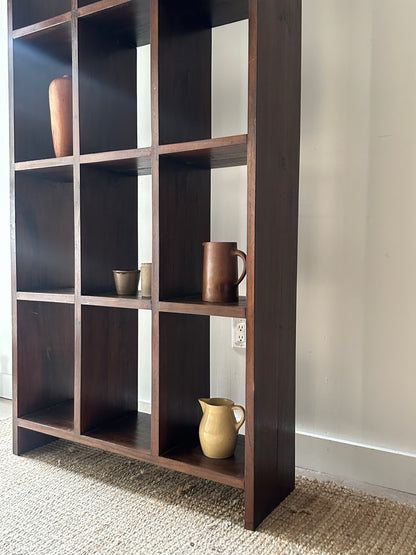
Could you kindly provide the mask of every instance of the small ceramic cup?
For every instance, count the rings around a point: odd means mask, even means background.
[[[152,271],[152,263],[143,263],[141,266],[141,291],[142,297],[151,297],[151,293]]]
[[[140,270],[113,270],[113,273],[117,294],[124,296],[129,295],[136,295],[137,293],[140,274]]]

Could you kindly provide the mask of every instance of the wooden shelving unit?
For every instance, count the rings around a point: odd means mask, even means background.
[[[59,437],[245,489],[245,527],[252,529],[294,488],[295,346],[300,89],[301,0],[8,0],[10,49],[12,248],[13,265],[14,451],[17,455]],[[210,396],[210,316],[247,318],[246,383],[246,429],[231,460],[214,461],[203,456],[198,443],[198,427],[201,416],[197,398]],[[232,304],[202,303],[202,242],[210,239],[211,168],[247,165],[247,296]],[[249,19],[248,134],[211,138],[211,79],[212,27]],[[111,269],[138,267],[137,176],[152,175],[153,266],[152,299],[116,296]],[[55,158],[52,144],[48,100],[49,82],[65,74],[73,76],[73,153],[65,158]],[[152,145],[137,149],[136,47],[151,45]],[[141,309],[152,312],[152,415],[138,412],[138,313]]]

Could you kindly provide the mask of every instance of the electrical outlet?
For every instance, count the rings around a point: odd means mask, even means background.
[[[232,348],[241,348],[246,349],[246,320],[241,318],[232,318]]]

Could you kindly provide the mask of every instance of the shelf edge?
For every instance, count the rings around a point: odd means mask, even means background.
[[[74,156],[67,156],[65,157],[55,158],[51,158],[36,160],[23,161],[14,163],[14,169],[16,172],[34,170],[46,169],[60,167],[72,166],[74,162]]]
[[[16,300],[29,301],[52,302],[56,303],[75,304],[75,295],[68,293],[50,293],[19,291],[16,294]]]
[[[152,151],[152,147],[146,147],[144,148],[130,149],[118,151],[110,151],[94,153],[82,154],[80,156],[80,164],[90,164],[107,162],[120,161],[138,158],[145,158],[147,157],[151,158]]]
[[[24,417],[18,417],[16,421],[18,427],[23,428],[42,433],[55,437],[63,439],[75,440],[76,438],[74,431],[68,428],[62,428],[50,425],[44,424],[34,421],[25,419]]]
[[[134,309],[151,310],[152,308],[152,302],[150,298],[146,299],[138,297],[129,298],[125,297],[106,297],[90,295],[81,295],[81,305],[90,306],[101,306],[105,307]]]
[[[28,38],[42,32],[53,28],[71,21],[71,12],[65,12],[65,13],[30,25],[18,28],[12,31],[12,39]]]
[[[102,12],[108,9],[114,8],[125,4],[129,4],[132,0],[100,0],[91,4],[81,7],[77,9],[77,13],[79,18],[85,17],[94,14]]]
[[[242,146],[247,145],[248,138],[248,134],[239,134],[241,135],[236,135],[199,140],[180,143],[174,143],[159,145],[158,150],[160,155],[175,154],[180,154],[188,152],[193,152],[201,150],[220,148],[231,146],[241,145]]]
[[[246,307],[242,306],[226,306],[213,304],[209,305],[202,304],[170,301],[161,301],[159,304],[159,311],[161,312],[185,314],[227,317],[242,318],[246,318]]]

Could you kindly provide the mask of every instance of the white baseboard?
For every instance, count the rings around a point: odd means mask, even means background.
[[[12,375],[10,374],[6,374],[0,373],[0,397],[2,397],[8,399],[12,399]]]
[[[146,401],[139,401],[138,404],[138,411],[141,412],[149,414],[151,414],[151,403]]]
[[[405,492],[416,494],[416,454],[401,452],[368,445],[354,443],[302,432],[296,432],[296,466],[328,474],[350,480],[372,484]]]

